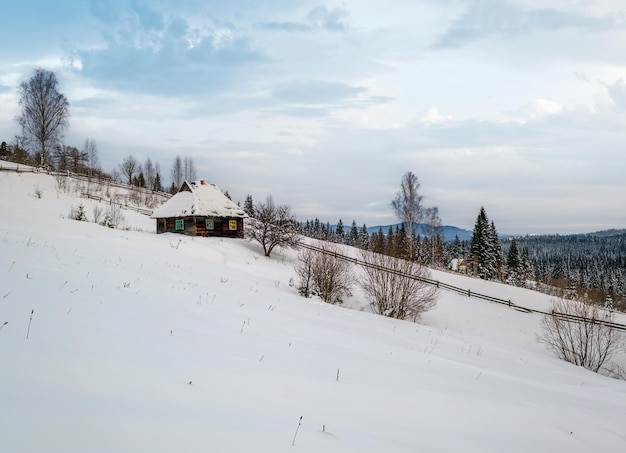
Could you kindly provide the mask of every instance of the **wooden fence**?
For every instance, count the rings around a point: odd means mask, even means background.
[[[591,322],[620,330],[626,332],[626,325],[606,320],[592,319],[577,316],[564,313],[554,312],[547,312],[522,306],[512,302],[510,298],[507,300],[475,292],[435,280],[403,273],[395,270],[389,269],[354,258],[343,255],[336,252],[300,242],[299,246],[319,253],[323,253],[348,262],[358,265],[396,274],[406,278],[411,278],[447,291],[449,291],[466,296],[484,300],[506,306],[525,313],[535,313],[545,315],[551,315],[567,321],[578,322]]]
[[[59,172],[42,168],[10,163],[12,165],[3,165],[3,161],[0,161],[0,171],[14,172],[21,173],[25,172],[32,173],[44,173],[59,178],[70,178],[74,180],[127,190],[135,194],[159,197],[162,202],[167,201],[172,195],[164,192],[155,192],[149,189],[130,185],[113,181],[109,179],[66,171],[67,172]],[[90,199],[96,200],[107,203],[111,205],[116,205],[147,215],[151,215],[154,210],[130,205],[126,203],[122,203],[106,198],[83,192],[80,196]]]

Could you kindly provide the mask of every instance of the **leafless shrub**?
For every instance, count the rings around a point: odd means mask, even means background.
[[[93,212],[93,219],[94,223],[96,223],[100,224],[102,219],[103,209],[101,205],[99,204],[94,204],[92,214]]]
[[[295,271],[299,279],[299,285],[298,290],[301,295],[305,297],[310,297],[313,289],[313,263],[315,256],[315,252],[309,249],[303,249],[299,252],[295,266]]]
[[[111,203],[106,211],[104,218],[101,224],[110,228],[116,229],[120,227],[124,223],[125,219],[123,215],[121,206],[115,203]]]
[[[425,312],[436,306],[437,287],[418,279],[430,277],[429,270],[417,263],[367,251],[363,251],[360,256],[364,262],[364,275],[361,279],[361,285],[370,301],[371,306],[374,312],[385,316],[401,319],[408,319],[415,321]]]
[[[351,289],[355,282],[354,274],[352,273],[351,264],[338,258],[336,246],[328,244],[322,246],[323,253],[307,249],[302,250],[299,254],[295,269],[300,281],[299,291],[304,296],[318,295],[322,300],[328,303],[341,303],[344,296],[350,295]]]
[[[350,262],[339,259],[336,254],[337,251],[335,246],[329,244],[322,246],[323,252],[315,253],[312,265],[312,275],[314,294],[318,295],[322,300],[328,303],[341,303],[343,296],[348,296],[355,281]]]
[[[542,318],[542,331],[538,338],[540,342],[545,343],[555,354],[559,358],[576,365],[581,366],[595,372],[599,372],[605,364],[610,362],[611,357],[623,348],[621,332],[604,323],[613,321],[614,317],[613,313],[581,300],[569,300],[561,298],[553,300],[551,313]]]

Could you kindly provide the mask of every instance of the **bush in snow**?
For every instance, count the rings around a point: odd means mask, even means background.
[[[101,205],[96,203],[93,207],[93,219],[94,223],[96,223],[100,224],[102,219],[103,209]]]
[[[114,204],[110,204],[106,212],[103,220],[101,224],[110,228],[117,229],[125,220],[123,215],[121,206]]]
[[[555,354],[559,358],[576,365],[581,366],[595,372],[599,372],[605,365],[609,363],[612,356],[623,349],[623,341],[622,334],[616,329],[606,324],[614,321],[614,314],[588,302],[576,299],[570,300],[562,298],[553,301],[551,313],[544,316],[542,320],[542,331],[538,338],[540,342],[545,343]]]
[[[341,303],[343,296],[349,295],[352,286],[355,280],[351,270],[351,264],[338,258],[336,247],[327,244],[322,247],[325,252],[317,252],[309,249],[305,249],[299,253],[295,269],[300,281],[299,292],[306,297],[310,297],[312,294],[317,295],[324,301],[328,303]]]
[[[79,204],[77,208],[72,206],[69,217],[72,219],[80,221],[86,221],[87,217],[85,211],[85,210],[83,203]]]
[[[360,254],[364,263],[364,274],[361,280],[361,285],[370,302],[370,305],[375,313],[390,317],[401,319],[409,319],[415,321],[420,317],[422,313],[436,307],[437,289],[434,285],[427,283],[419,279],[426,279],[430,277],[428,269],[414,262],[368,251],[364,251]]]

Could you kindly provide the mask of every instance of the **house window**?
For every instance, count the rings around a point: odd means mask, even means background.
[[[180,230],[184,230],[184,219],[176,219],[175,224],[175,230],[180,231]]]
[[[214,219],[212,218],[207,218],[206,221],[206,229],[209,230],[214,230],[215,226],[214,225]]]
[[[236,231],[237,229],[237,220],[229,220],[229,230],[232,230]]]

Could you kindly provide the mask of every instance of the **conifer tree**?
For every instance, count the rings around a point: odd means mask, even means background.
[[[160,173],[157,172],[155,175],[154,182],[152,189],[152,190],[157,192],[161,192],[163,191],[163,187],[161,183],[161,180]]]
[[[371,237],[370,244],[371,251],[377,253],[385,253],[385,237],[381,226],[378,231],[373,233]]]
[[[336,226],[335,233],[338,238],[339,238],[339,242],[343,242],[344,234],[344,226],[341,218],[339,220]]]
[[[386,237],[385,244],[385,250],[384,254],[395,257],[397,257],[396,252],[395,236],[393,231],[393,227],[390,226]]]
[[[473,231],[470,246],[470,253],[472,262],[471,267],[472,273],[484,279],[488,278],[489,268],[488,270],[488,265],[490,250],[490,224],[484,207],[481,207],[480,211],[477,217]]]
[[[254,217],[255,213],[255,210],[253,201],[252,197],[249,193],[245,198],[243,209],[246,214],[251,217]],[[307,224],[308,226],[308,222],[307,220]]]
[[[349,236],[349,244],[352,246],[358,246],[359,236],[359,232],[355,220],[353,220],[350,231]]]
[[[363,249],[368,250],[369,249],[370,237],[366,224],[363,224],[363,225],[359,233],[359,247]]]
[[[517,241],[513,238],[512,238],[507,257],[507,270],[509,283],[517,285],[519,281],[520,267],[520,261],[519,252],[517,246]]]
[[[487,279],[500,279],[503,260],[502,250],[495,223],[491,221],[488,232],[488,249],[489,251],[486,265],[488,270]]]

